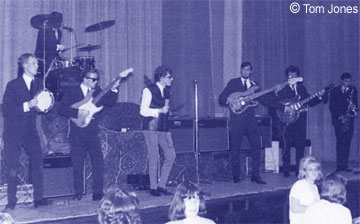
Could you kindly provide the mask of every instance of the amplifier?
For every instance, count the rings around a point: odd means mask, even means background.
[[[72,161],[71,156],[65,155],[60,155],[56,156],[47,156],[43,157],[44,185],[44,198],[50,198],[66,196],[70,196],[74,195],[73,176],[73,172]],[[83,177],[84,179],[84,185],[83,189],[85,194],[85,168]]]
[[[256,115],[256,121],[258,134],[260,135],[261,147],[261,148],[270,147],[272,146],[272,117],[270,116]],[[245,135],[242,140],[241,147],[241,149],[246,149],[246,150],[251,148],[250,143],[247,137]]]
[[[199,152],[218,151],[223,151],[229,149],[229,142],[228,119],[226,118],[203,118],[199,120],[198,124],[199,130]],[[195,136],[194,125],[195,120],[190,118],[186,119],[178,119],[172,118],[169,119],[168,128],[172,135],[173,139],[174,145],[176,152],[193,152],[194,148],[194,140]]]

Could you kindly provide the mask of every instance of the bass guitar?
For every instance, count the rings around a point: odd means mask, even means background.
[[[119,73],[118,77],[116,78],[105,88],[95,97],[92,96],[95,90],[94,89],[89,92],[84,99],[72,105],[71,104],[71,108],[88,111],[89,112],[88,116],[84,117],[72,118],[71,119],[78,127],[83,128],[87,127],[93,118],[94,115],[103,109],[103,106],[97,107],[96,104],[107,92],[111,90],[112,86],[120,79],[127,77],[132,71],[133,73],[133,68],[129,68]]]
[[[258,101],[255,101],[257,98],[271,92],[276,90],[279,86],[280,85],[280,88],[284,88],[287,84],[293,85],[298,82],[304,81],[302,77],[298,77],[290,79],[286,82],[285,82],[271,88],[258,92],[255,93],[255,91],[260,88],[258,86],[254,86],[250,87],[247,91],[243,92],[235,92],[229,95],[228,100],[227,98],[228,104],[228,105],[231,111],[236,114],[239,114],[243,112],[249,107],[254,107],[258,105]]]
[[[307,111],[307,108],[302,107],[304,105],[314,98],[320,96],[323,91],[327,92],[333,88],[335,87],[333,83],[331,83],[323,89],[318,92],[317,92],[302,100],[299,100],[299,96],[295,96],[295,97],[291,99],[287,99],[279,102],[285,106],[298,105],[300,105],[300,107],[293,107],[294,109],[293,110],[285,111],[278,110],[277,109],[276,114],[280,121],[286,124],[291,124],[295,122],[296,122],[299,117],[301,112]]]

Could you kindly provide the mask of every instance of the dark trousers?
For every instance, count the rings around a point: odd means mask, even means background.
[[[296,169],[294,170],[298,171],[301,158],[304,157],[304,152],[306,136],[306,125],[297,123],[296,123],[285,126],[284,125],[285,130],[284,137],[285,142],[282,142],[283,147],[282,148],[284,149],[282,157],[283,165],[283,171],[286,172],[290,172],[291,164],[290,165],[291,157],[291,147],[295,147],[296,151]]]
[[[240,173],[244,171],[240,167],[240,162],[245,162],[244,155],[245,155],[241,148],[241,144],[243,136],[247,136],[249,138],[251,149],[251,154],[252,164],[251,162],[252,170],[252,176],[256,177],[260,176],[260,165],[261,153],[260,148],[261,150],[260,138],[257,132],[256,123],[256,119],[250,119],[241,123],[231,123],[230,139],[231,145],[230,144],[231,150],[231,157],[233,176],[236,177],[240,177]]]
[[[92,138],[80,139],[83,141],[70,142],[71,146],[71,152],[73,165],[73,169],[74,187],[75,194],[82,194],[84,191],[84,160],[87,152],[89,153],[91,161],[92,168],[93,188],[93,194],[103,194],[103,183],[104,165],[103,154],[101,150],[101,146],[99,140],[97,136],[93,136]]]
[[[34,200],[38,201],[43,199],[43,165],[42,150],[40,145],[40,141],[39,137],[36,132],[29,132],[24,138],[10,139],[4,138],[4,161],[8,170],[7,177],[8,186],[7,191],[8,204],[16,203],[16,194],[18,182],[18,178],[17,176],[19,165],[19,159],[22,147],[25,150],[29,157],[30,163],[29,167],[34,191]]]
[[[336,151],[337,165],[337,169],[347,169],[348,167],[348,160],[350,152],[351,141],[353,135],[354,127],[353,123],[350,124],[348,129],[345,131],[343,131],[343,127],[341,123],[334,125],[335,129],[336,141]]]

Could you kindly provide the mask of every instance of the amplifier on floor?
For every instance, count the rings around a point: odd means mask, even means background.
[[[71,157],[66,155],[60,156],[47,156],[43,158],[44,178],[43,183],[44,181],[44,198],[52,198],[57,197],[70,196],[74,195],[73,176],[73,170]],[[84,184],[83,190],[85,194],[85,172],[83,172]]]

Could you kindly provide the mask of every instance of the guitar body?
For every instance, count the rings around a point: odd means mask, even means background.
[[[94,91],[95,90],[90,91],[84,99],[70,106],[73,108],[81,110],[85,110],[89,112],[88,116],[86,117],[71,118],[71,122],[72,120],[78,127],[83,128],[87,127],[93,118],[94,115],[103,109],[103,107],[98,107],[93,103],[93,99],[92,95]]]
[[[300,114],[298,110],[294,110],[290,112],[286,111],[277,110],[276,113],[276,114],[280,121],[286,124],[291,124],[296,122],[300,115]],[[298,102],[298,97],[294,97],[296,98],[284,100],[281,102],[284,106],[288,106],[294,104]]]
[[[248,96],[251,96],[259,87],[257,86],[251,86],[247,91],[243,92],[235,92],[229,95],[228,100],[230,109],[236,114],[239,114],[243,112],[249,107],[254,107],[258,105],[258,102]]]

